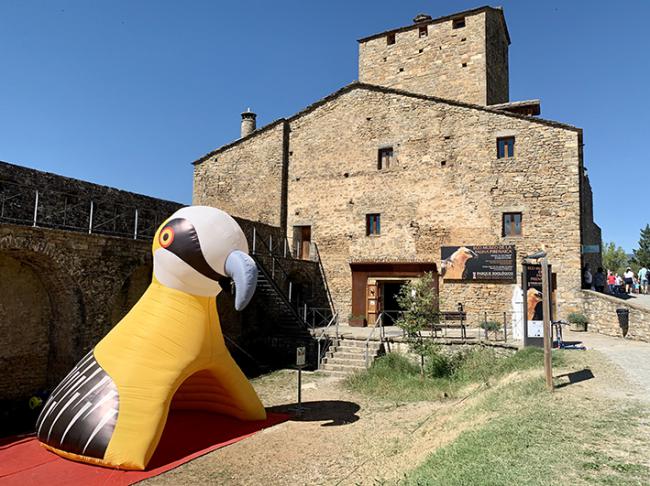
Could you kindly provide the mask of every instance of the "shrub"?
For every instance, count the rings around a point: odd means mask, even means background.
[[[584,325],[588,324],[588,320],[587,318],[584,314],[576,312],[573,312],[568,315],[568,321],[573,324]]]
[[[495,332],[499,331],[502,327],[502,323],[495,321],[485,321],[480,324],[481,328],[488,331],[489,332]]]

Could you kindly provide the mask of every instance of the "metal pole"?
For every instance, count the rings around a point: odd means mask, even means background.
[[[546,383],[547,388],[552,392],[554,388],[553,386],[552,371],[551,348],[551,336],[550,313],[550,299],[548,267],[548,260],[545,256],[541,261],[542,279],[543,309],[543,334],[544,356],[544,363]]]
[[[255,254],[256,242],[256,229],[254,225],[253,227],[252,246],[252,252],[253,256]]]
[[[292,283],[293,282],[289,281],[289,285],[288,298],[289,302],[291,302],[292,294]]]
[[[307,319],[307,305],[305,302],[304,307],[304,314],[303,312],[304,317],[303,319],[306,323]]]
[[[504,333],[504,342],[507,342],[507,319],[506,312],[503,312]]]
[[[35,201],[33,219],[33,225],[35,228],[37,221],[38,204],[39,200],[39,192],[37,189],[35,192]]]
[[[283,257],[286,258],[287,254],[287,240],[288,239],[284,238],[283,253]]]
[[[272,236],[273,235],[269,236],[269,255],[272,255],[273,247],[272,240]]]
[[[321,359],[321,341],[319,338],[317,341],[318,356],[317,354],[317,369],[320,369]]]
[[[93,218],[94,204],[92,200],[91,199],[90,206],[89,227],[88,232],[89,234],[92,233]]]
[[[135,215],[134,232],[134,239],[137,239],[138,225],[138,210],[136,207],[135,211]]]
[[[272,258],[272,277],[274,280],[275,266],[275,258]]]
[[[298,369],[298,414],[302,414],[301,397],[301,375],[302,367],[301,365]]]

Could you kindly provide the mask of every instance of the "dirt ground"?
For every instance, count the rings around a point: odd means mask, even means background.
[[[151,484],[162,484],[305,485],[369,485],[394,483],[419,464],[437,448],[452,441],[463,431],[484,421],[489,417],[473,416],[460,421],[454,419],[480,395],[480,389],[468,390],[463,398],[442,402],[395,403],[373,400],[347,391],[339,379],[316,373],[303,373],[303,401],[307,411],[302,415],[227,447],[215,451],[167,473],[147,481]],[[628,380],[623,370],[597,351],[577,352],[581,354],[569,368],[555,371],[556,376],[587,368],[594,378],[570,383],[567,376],[558,378],[559,384],[567,383],[554,392],[576,397],[638,399],[646,398]],[[296,376],[294,371],[281,371],[252,381],[264,404],[272,411],[285,411],[296,402]]]

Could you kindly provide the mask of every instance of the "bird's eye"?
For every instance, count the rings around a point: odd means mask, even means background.
[[[160,245],[164,248],[168,248],[172,243],[174,239],[174,232],[173,228],[168,226],[161,231],[159,238]]]

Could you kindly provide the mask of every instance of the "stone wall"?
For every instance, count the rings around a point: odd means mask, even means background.
[[[19,224],[32,223],[35,215],[37,226],[86,231],[92,226],[92,233],[142,238],[150,239],[161,222],[183,205],[178,203],[154,198],[88,182],[36,170],[0,161],[0,221]],[[34,213],[37,197],[38,202],[36,215]]]
[[[283,186],[286,154],[285,145],[287,127],[283,121],[278,121],[259,130],[246,137],[207,155],[195,162],[194,177],[193,204],[207,204],[217,207],[242,218],[250,219],[278,227],[283,227],[285,222],[284,190]]]
[[[613,336],[623,337],[616,313],[616,308],[623,308],[629,310],[629,330],[626,338],[643,341],[650,342],[650,309],[634,303],[632,299],[626,300],[588,290],[581,291],[583,301],[582,310],[588,319],[589,322],[588,327],[589,330]]]
[[[593,217],[593,196],[590,182],[585,170],[583,170],[581,189],[582,193],[581,202],[581,220],[582,242],[583,246],[598,246],[599,251],[595,252],[591,249],[588,253],[583,253],[583,264],[589,264],[591,269],[591,273],[595,274],[598,268],[602,266],[602,241],[601,230],[599,226],[595,224]],[[604,269],[605,273],[608,269]]]
[[[386,34],[359,40],[359,81],[366,83],[406,90],[411,92],[485,105],[508,101],[508,74],[507,53],[509,44],[502,11],[490,8],[476,10],[465,16],[465,27],[453,29],[453,18],[436,19],[431,23],[418,24],[394,31],[395,43],[389,46]],[[419,36],[419,26],[427,26],[427,36]]]
[[[440,261],[440,247],[444,245],[463,245],[514,244],[518,253],[518,269],[521,256],[544,247],[558,277],[558,302],[560,309],[574,302],[580,281],[580,215],[578,138],[579,130],[534,119],[502,114],[385,90],[359,86],[291,119],[290,158],[288,185],[288,225],[312,225],[312,240],[318,244],[337,309],[343,317],[350,312],[351,261]],[[463,302],[472,322],[485,311],[498,315],[510,310],[513,284],[444,283],[441,288],[441,305],[455,310],[456,302]],[[502,212],[522,212],[524,233],[519,237],[502,237]],[[496,159],[496,137],[513,134],[516,138],[516,158]],[[377,151],[381,146],[392,146],[396,157],[390,169],[377,170]],[[369,213],[381,213],[381,237],[366,236],[365,217]]]

